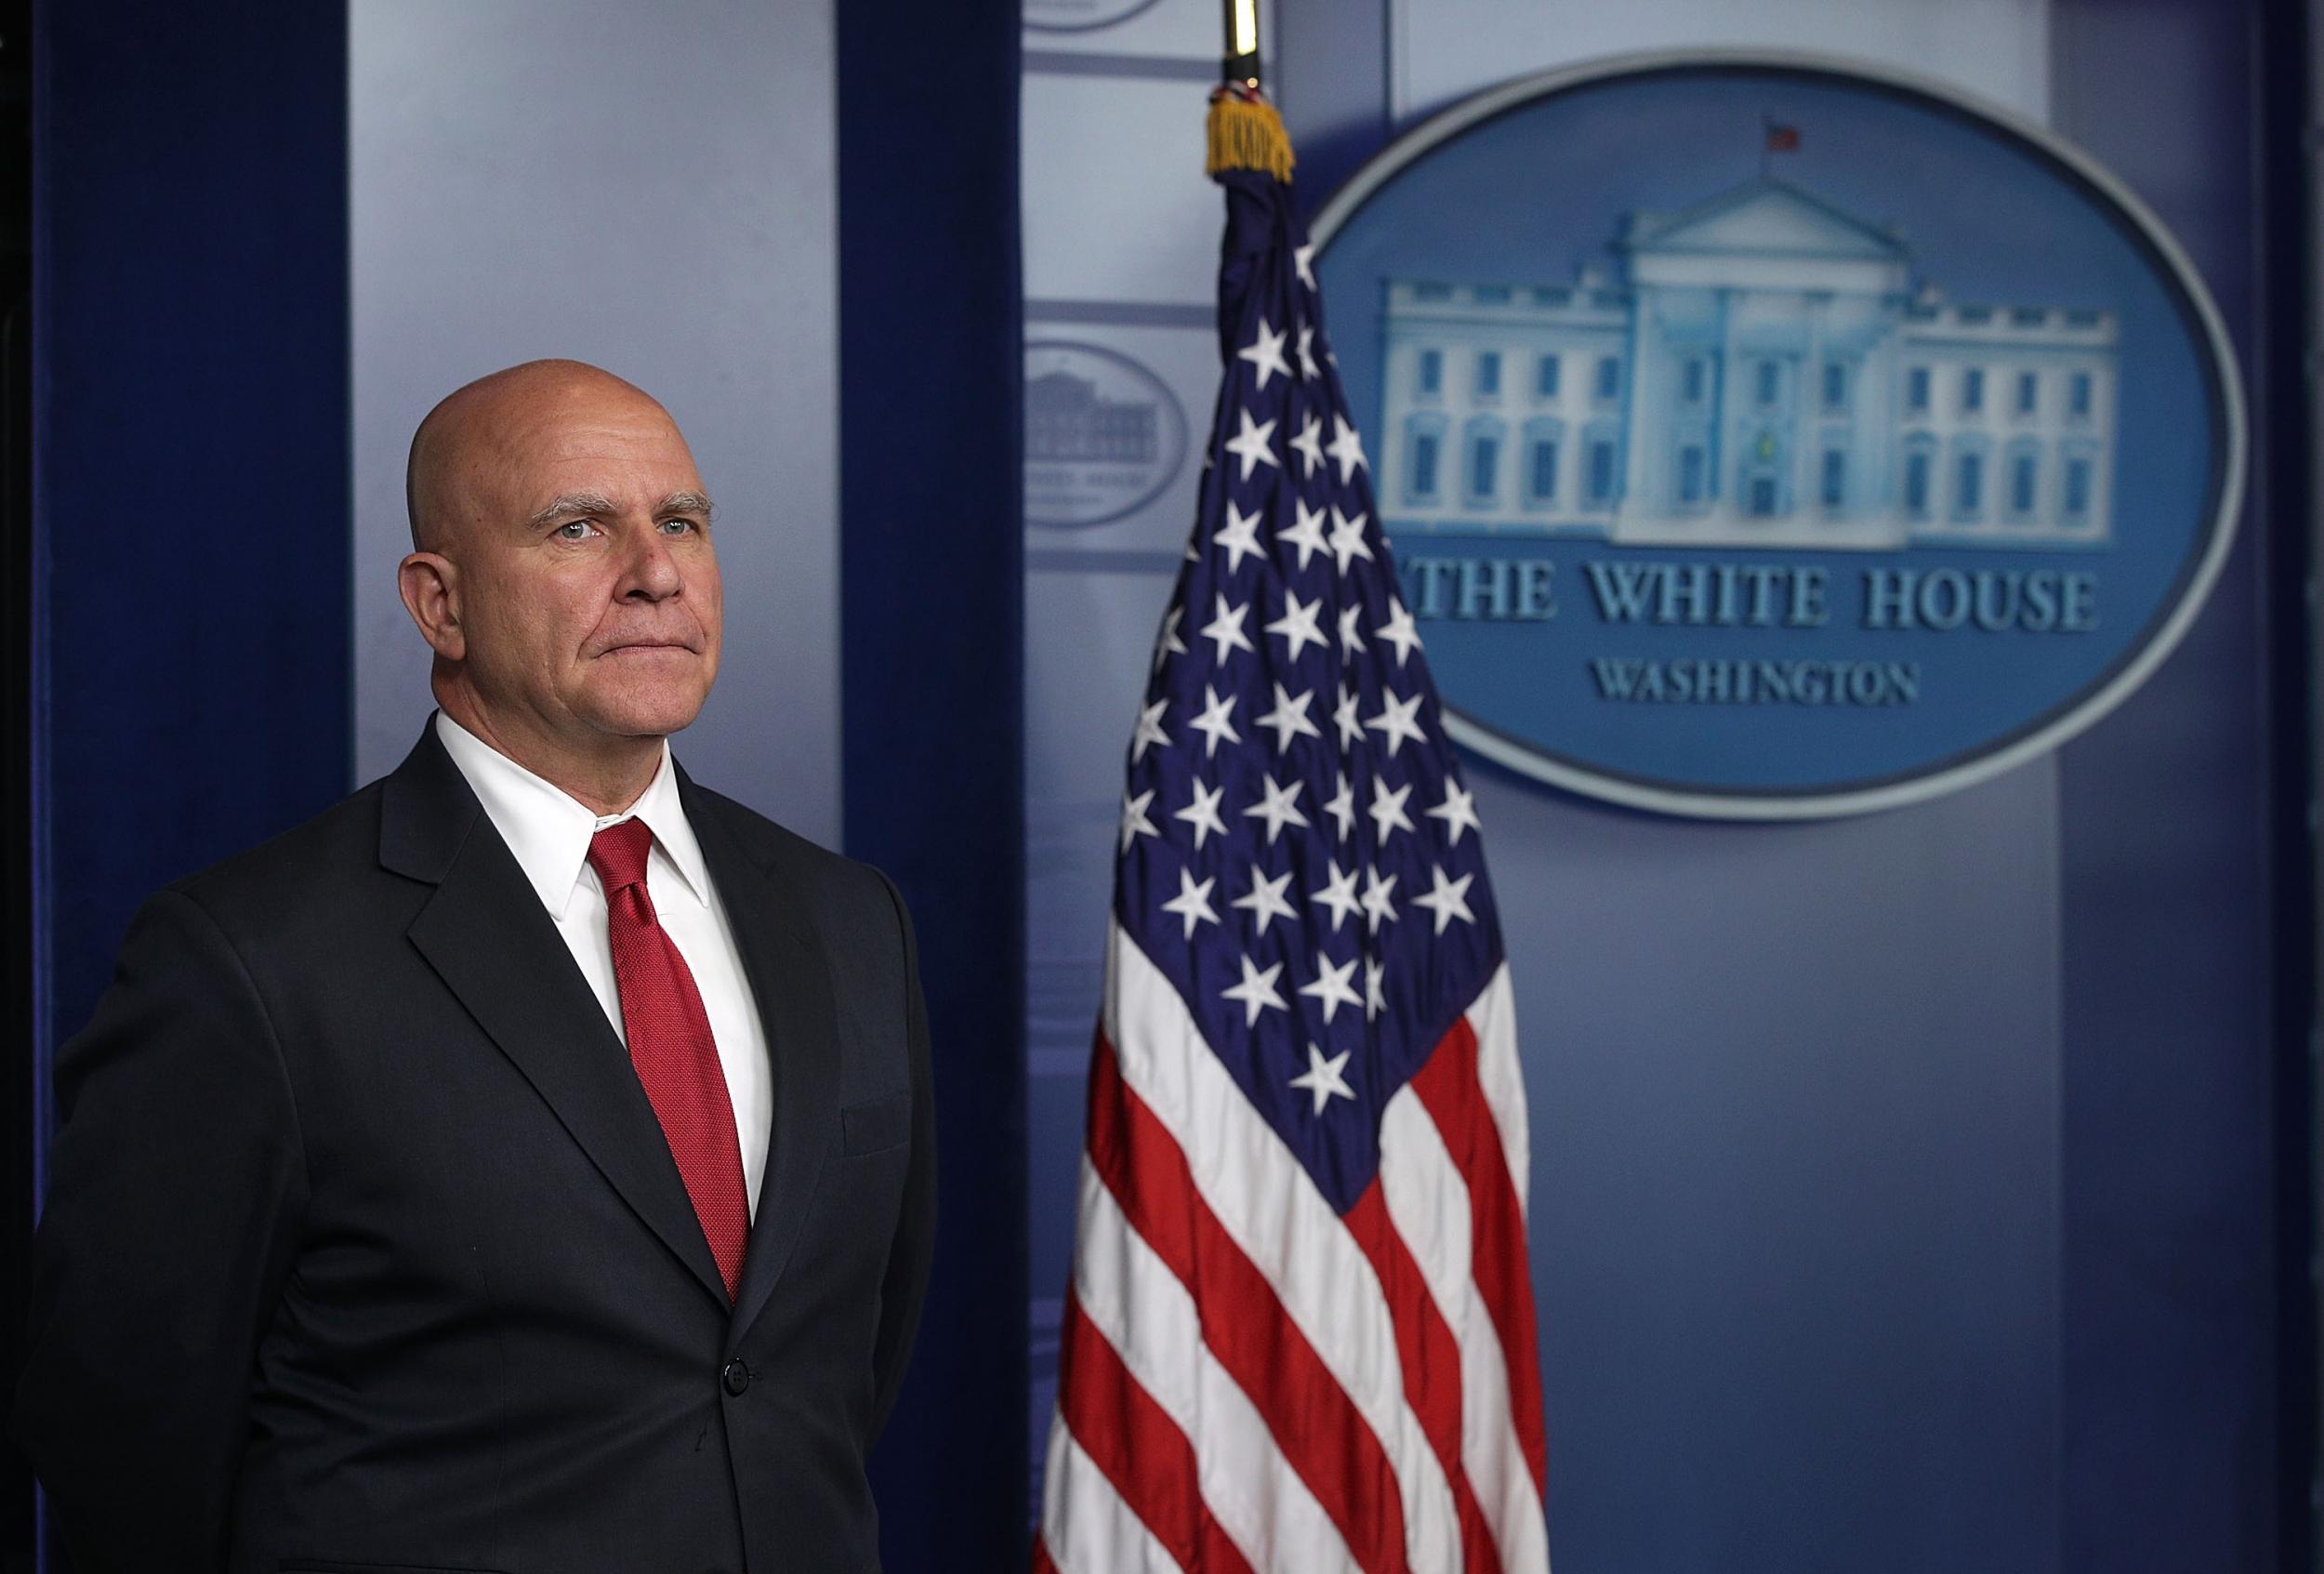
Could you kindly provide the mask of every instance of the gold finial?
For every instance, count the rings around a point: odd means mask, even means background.
[[[1258,89],[1261,84],[1257,0],[1223,0],[1224,45],[1221,82]]]

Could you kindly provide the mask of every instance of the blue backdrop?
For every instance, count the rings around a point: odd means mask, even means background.
[[[1510,946],[1549,964],[1521,997],[1538,1115],[1537,1217],[1558,1244],[1536,1263],[1551,1394],[1552,1539],[1565,1570],[1822,1567],[2288,1569],[2304,1530],[2307,1365],[2305,1143],[2303,542],[2286,346],[2298,346],[2297,188],[2254,165],[2254,37],[2264,129],[2285,148],[2290,7],[2057,0],[2049,9],[2054,119],[2157,208],[2209,280],[2255,383],[2263,488],[2212,603],[2180,651],[2126,708],[2055,758],[1924,810],[1817,827],[1689,827],[1588,806],[1476,768]],[[38,991],[33,1073],[95,999],[129,910],[153,886],[310,814],[348,788],[345,27],[339,8],[44,4],[38,7],[36,417]],[[1013,1567],[1026,1507],[1021,762],[1016,467],[1015,17],[973,7],[883,32],[876,7],[840,7],[848,845],[895,868],[915,901],[944,1065],[945,1257],[906,1408],[878,1462],[895,1567]],[[1308,204],[1384,140],[1385,0],[1283,0],[1275,20]],[[1166,551],[1070,597],[1050,585],[1050,636],[1138,663],[1170,566]],[[1053,1186],[1069,1188],[1080,1112],[1070,1074],[1049,1076],[1031,1147]],[[1063,696],[1056,719],[1077,750],[1116,759],[1129,702]],[[1128,303],[1123,324],[1201,335],[1206,309],[1188,299]],[[1149,73],[1197,95],[1204,69],[1169,59]]]
[[[1950,70],[2001,50],[2053,126],[2125,179],[2187,249],[2225,316],[2255,415],[2257,491],[2209,606],[2174,655],[2125,706],[2067,747],[1931,804],[1873,816],[1783,826],[1711,826],[1616,811],[1470,762],[1513,975],[1533,1116],[1532,1223],[1549,1426],[1552,1554],[1565,1574],[1745,1568],[2294,1569],[2307,1561],[2306,866],[2303,629],[2296,600],[2308,522],[2277,478],[2299,470],[2304,406],[2276,347],[2299,345],[2297,270],[2263,297],[2254,258],[2297,255],[2301,191],[2253,164],[2300,102],[2251,62],[2298,57],[2295,7],[2090,1],[1935,9],[1900,3],[1829,7],[1856,39],[1886,33],[1892,67]],[[1154,517],[1035,538],[1028,561],[1030,1112],[1034,1414],[1044,1419],[1071,1202],[1119,756],[1187,519]],[[1026,217],[1029,312],[1141,361],[1190,409],[1207,408],[1216,373],[1179,353],[1208,332],[1204,259],[1220,211],[1183,178],[1208,7],[1165,0],[1028,71]],[[1480,0],[1281,0],[1274,71],[1311,209],[1386,140],[1418,57],[1429,102],[1576,57],[1576,43],[1767,40],[1820,47],[1812,7],[1663,6],[1556,15]],[[1546,223],[1620,161],[1613,146],[1555,193],[1480,192],[1508,231]],[[2000,278],[1975,258],[1922,258],[1956,299],[2029,287],[2043,258]],[[1359,377],[1373,273],[1327,300],[1344,366]],[[1756,103],[1723,129],[1742,179],[1756,162]],[[1915,190],[1906,205],[1934,214],[1955,194]],[[1603,245],[1605,224],[1540,245]]]

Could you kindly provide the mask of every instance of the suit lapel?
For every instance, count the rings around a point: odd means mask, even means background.
[[[390,780],[383,803],[382,860],[392,869],[436,882],[438,889],[409,929],[409,937],[465,1008],[538,1092],[586,1154],[636,1213],[722,1304],[726,1290],[662,1131],[620,1041],[533,889],[437,739],[431,721],[419,747]]]
[[[767,1161],[729,1334],[730,1354],[767,1304],[795,1247],[838,1125],[839,1070],[838,1026],[828,971],[821,942],[799,907],[797,893],[786,893],[733,835],[724,805],[701,792],[680,772],[682,798],[743,959],[768,1043],[773,1098]]]

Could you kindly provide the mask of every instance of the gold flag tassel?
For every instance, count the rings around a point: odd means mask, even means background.
[[[1214,176],[1235,169],[1267,173],[1287,185],[1290,181],[1295,157],[1278,112],[1254,87],[1231,83],[1215,89],[1211,95],[1207,126],[1208,140],[1206,174]]]

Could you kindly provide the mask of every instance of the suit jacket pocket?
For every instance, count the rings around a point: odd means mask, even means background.
[[[912,1093],[909,1089],[842,1107],[843,1156],[868,1154],[901,1145],[909,1139]]]

